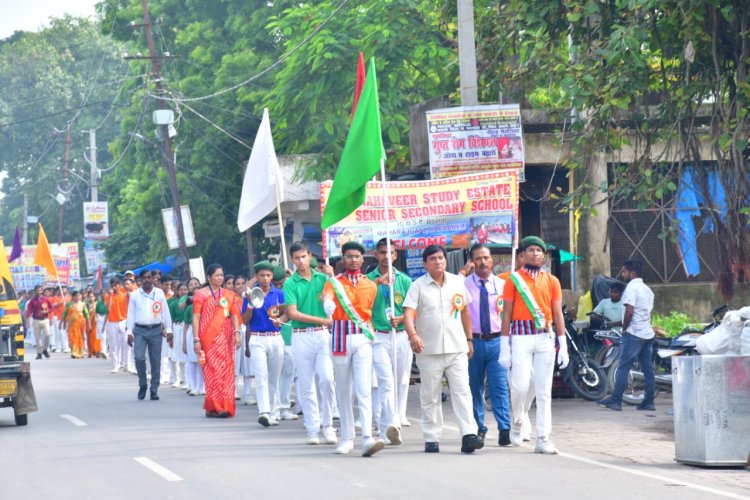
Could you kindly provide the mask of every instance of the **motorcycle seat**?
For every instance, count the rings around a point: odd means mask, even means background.
[[[658,336],[654,338],[654,341],[658,348],[659,347],[666,347],[670,346],[671,342],[671,340],[672,339],[659,337]]]

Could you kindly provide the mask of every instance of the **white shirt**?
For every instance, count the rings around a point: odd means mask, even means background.
[[[651,313],[653,308],[654,298],[653,291],[645,284],[641,278],[637,278],[630,281],[626,287],[621,301],[625,305],[631,305],[635,309],[630,323],[626,332],[634,336],[644,339],[650,339],[654,337],[654,331],[651,325]]]
[[[463,353],[468,352],[467,338],[463,328],[460,311],[456,316],[452,300],[457,294],[461,296],[463,306],[469,305],[471,299],[463,283],[463,278],[445,271],[443,286],[438,285],[428,273],[417,279],[409,289],[402,307],[416,309],[416,331],[422,340],[424,345],[423,353],[429,355],[451,353]]]
[[[141,287],[129,294],[128,309],[126,323],[126,330],[132,333],[135,324],[146,325],[163,324],[167,333],[172,333],[172,321],[164,291],[154,286],[150,293],[146,293]],[[160,310],[154,311],[154,303],[160,304]]]

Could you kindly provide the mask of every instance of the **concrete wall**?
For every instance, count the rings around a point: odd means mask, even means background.
[[[665,315],[673,311],[682,312],[699,321],[704,322],[710,321],[710,312],[726,302],[716,290],[716,285],[711,283],[704,283],[686,284],[680,284],[650,285],[655,295],[654,312]],[[740,290],[738,287],[736,295],[729,303],[731,309],[737,309],[750,305],[750,290]]]

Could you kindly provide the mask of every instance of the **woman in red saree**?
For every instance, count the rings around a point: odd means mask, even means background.
[[[235,415],[235,371],[234,367],[235,351],[241,344],[241,318],[239,300],[234,292],[222,288],[224,273],[220,265],[212,264],[207,269],[208,282],[206,286],[196,291],[193,300],[193,341],[196,354],[204,350],[206,362],[204,372],[206,394],[204,404],[207,417],[227,418]]]

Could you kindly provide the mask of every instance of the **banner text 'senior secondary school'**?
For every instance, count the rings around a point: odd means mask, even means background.
[[[480,242],[493,246],[511,246],[515,240],[518,199],[518,170],[509,169],[499,171],[427,181],[388,182],[388,217],[391,223],[391,238],[399,249],[421,249],[433,243],[454,248],[467,248],[472,244]],[[368,249],[373,249],[378,240],[386,236],[385,229],[386,216],[381,182],[368,182],[365,202],[347,217],[323,233],[323,244],[330,257],[339,256],[341,246],[348,241],[358,241]],[[321,214],[324,209],[332,183],[328,181],[321,184]]]

